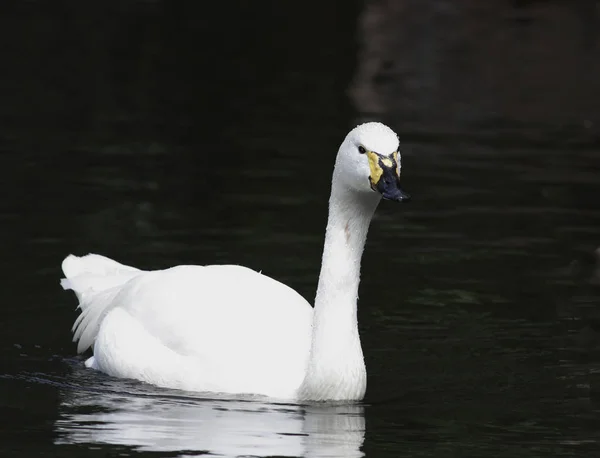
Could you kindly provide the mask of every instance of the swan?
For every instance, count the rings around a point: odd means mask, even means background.
[[[85,361],[86,366],[115,377],[135,379],[160,387],[238,396],[256,396],[295,401],[360,401],[366,393],[366,371],[357,324],[357,302],[361,259],[370,222],[380,200],[405,201],[410,197],[400,187],[401,160],[398,135],[385,124],[369,122],[357,126],[349,132],[339,147],[334,166],[322,262],[314,308],[298,293],[288,286],[261,273],[239,265],[182,265],[162,270],[145,271],[125,265],[98,254],[90,254],[80,257],[70,254],[62,262],[62,288],[75,292],[81,311],[71,330],[79,354],[92,347],[93,356]]]

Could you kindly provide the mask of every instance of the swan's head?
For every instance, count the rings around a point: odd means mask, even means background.
[[[369,122],[358,126],[348,133],[339,150],[336,162],[334,178],[344,184],[346,188],[363,193],[379,193],[384,199],[396,201],[405,201],[410,199],[409,195],[402,190],[400,183],[401,160],[398,137],[395,132],[385,125],[377,122]]]

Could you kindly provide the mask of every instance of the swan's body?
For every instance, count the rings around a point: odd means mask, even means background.
[[[407,197],[397,185],[400,168],[397,137],[389,128],[377,123],[368,123],[358,127],[349,133],[339,150],[334,171],[322,265],[314,308],[296,292],[282,283],[244,267],[232,265],[198,266],[180,266],[158,271],[142,271],[95,254],[82,257],[68,256],[63,262],[63,287],[74,290],[79,299],[82,312],[74,326],[79,353],[92,346],[94,355],[86,362],[88,366],[114,376],[138,379],[160,386],[194,391],[236,394],[254,394],[283,399],[312,400],[361,400],[366,390],[366,373],[357,325],[357,300],[361,258],[370,221],[381,196],[394,200],[402,200]]]

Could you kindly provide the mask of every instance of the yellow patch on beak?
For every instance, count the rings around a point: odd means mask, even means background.
[[[397,165],[397,173],[398,177],[400,177],[401,167],[401,165],[398,151],[397,151],[393,153],[393,157]]]
[[[366,152],[369,161],[370,171],[371,172],[370,177],[371,182],[373,186],[377,185],[383,174],[383,170],[379,163],[379,156],[375,153],[371,151]]]
[[[386,158],[381,158],[381,161],[383,165],[389,168],[391,168],[393,165],[393,160],[388,157],[384,157]]]

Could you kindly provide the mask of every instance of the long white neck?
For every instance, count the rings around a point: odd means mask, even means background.
[[[311,348],[306,377],[299,391],[299,398],[306,400],[358,400],[363,398],[366,388],[366,372],[358,329],[357,316],[357,304],[360,275],[360,264],[370,222],[380,198],[377,194],[361,194],[344,188],[334,175],[329,205],[329,211],[320,276],[315,301]]]

